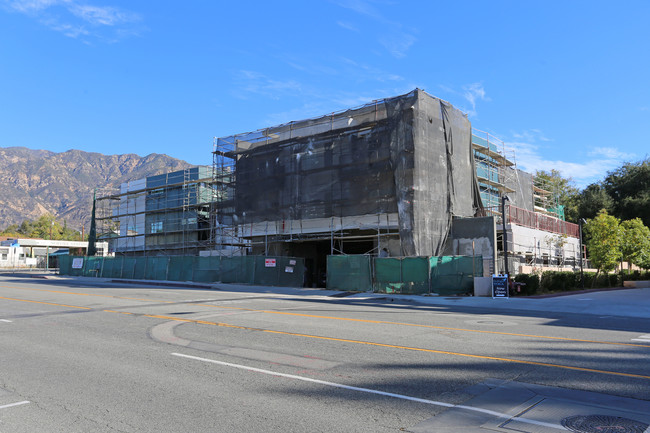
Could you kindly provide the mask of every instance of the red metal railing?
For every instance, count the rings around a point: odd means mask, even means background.
[[[525,209],[516,207],[511,205],[507,205],[506,210],[507,222],[522,226],[541,230],[558,234],[565,234],[572,237],[579,238],[579,225],[564,221],[554,217],[537,212],[530,211]],[[498,216],[500,221],[501,212],[500,208],[495,208],[486,209],[486,215],[493,215]]]

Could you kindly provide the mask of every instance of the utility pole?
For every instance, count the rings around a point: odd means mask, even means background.
[[[49,236],[47,244],[46,253],[46,270],[49,270],[49,254],[50,244],[52,237],[52,228],[54,224],[54,220],[53,222],[52,220],[49,229]]]
[[[579,244],[580,258],[580,273],[581,289],[584,290],[584,284],[583,261],[583,223],[586,223],[586,220],[584,218],[580,218],[579,221],[579,238],[580,246]]]
[[[503,241],[504,261],[504,265],[505,275],[509,276],[508,257],[507,234],[506,226],[506,222],[505,203],[511,199],[506,195],[502,195],[502,229]]]

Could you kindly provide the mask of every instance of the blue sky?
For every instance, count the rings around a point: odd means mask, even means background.
[[[107,154],[136,153],[163,153],[197,164],[211,164],[212,139],[336,111],[379,99],[406,93],[417,86],[467,112],[474,128],[495,134],[514,149],[517,166],[528,171],[557,169],[583,187],[600,179],[626,161],[637,161],[649,156],[648,131],[650,116],[650,1],[405,1],[377,0],[249,1],[229,2],[213,0],[168,1],[74,0],[0,0],[0,147],[20,146],[57,151],[77,149]]]

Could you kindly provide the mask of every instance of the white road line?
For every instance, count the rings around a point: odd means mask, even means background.
[[[283,377],[338,388],[374,394],[438,406],[461,409],[483,413],[510,420],[567,431],[562,425],[553,424],[520,417],[513,416],[506,414],[481,408],[462,405],[457,405],[398,394],[365,388],[352,386],[330,382],[289,374],[271,371],[243,365],[236,364],[199,357],[178,353],[172,353],[172,355],[185,358],[216,364],[254,372],[261,373],[277,377]]]
[[[29,401],[20,401],[22,402],[18,402],[4,405],[0,406],[0,409],[4,409],[12,407],[27,404],[31,402]]]
[[[630,340],[633,341],[646,342],[650,342],[650,334],[644,334],[646,335],[642,335],[637,338]]]
[[[12,323],[12,321],[10,320],[4,319],[0,319],[0,322]]]

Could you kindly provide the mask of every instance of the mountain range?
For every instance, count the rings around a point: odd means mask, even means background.
[[[25,220],[34,220],[47,213],[54,215],[58,221],[66,223],[69,228],[89,227],[92,204],[93,192],[118,188],[121,183],[154,175],[191,167],[190,163],[162,154],[152,154],[142,157],[135,154],[109,155],[73,150],[58,153],[44,150],[35,150],[22,147],[0,148],[0,231],[12,224],[19,224]]]

